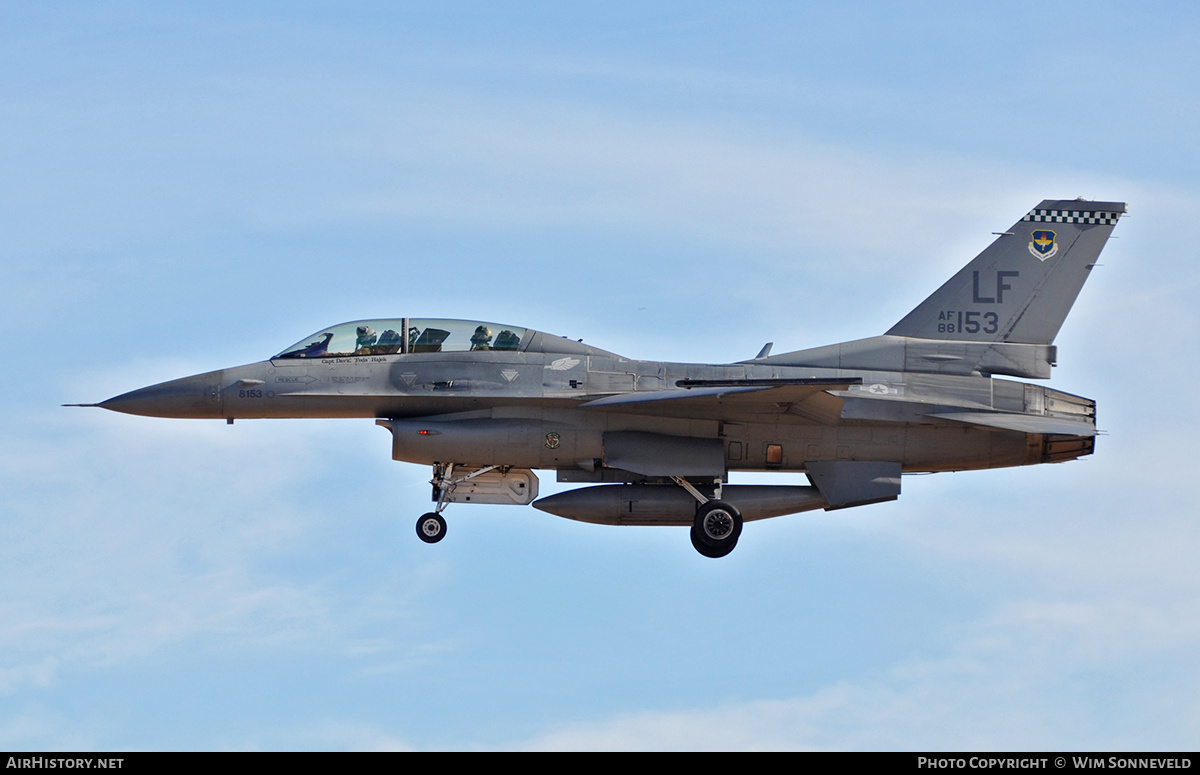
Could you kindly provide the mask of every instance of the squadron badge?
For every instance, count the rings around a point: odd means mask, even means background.
[[[1036,230],[1032,232],[1032,239],[1028,246],[1029,252],[1041,261],[1044,261],[1054,256],[1058,250],[1058,246],[1055,240],[1055,232],[1047,230]]]
[[[554,432],[546,434],[545,441],[545,446],[549,449],[556,449],[560,446],[561,442],[560,434]]]

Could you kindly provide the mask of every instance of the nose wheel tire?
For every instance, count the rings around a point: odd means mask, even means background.
[[[736,545],[742,529],[743,522],[740,512],[731,504],[717,500],[703,504],[697,511],[691,533],[693,545],[701,554],[711,557],[721,557],[731,552]]]
[[[426,543],[436,543],[444,538],[447,527],[444,518],[439,514],[431,512],[424,515],[418,519],[416,526],[416,531],[419,538]]]

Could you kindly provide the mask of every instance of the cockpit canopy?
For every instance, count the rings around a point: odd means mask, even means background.
[[[272,359],[328,358],[413,353],[455,352],[497,350],[517,351],[527,344],[527,329],[479,321],[435,319],[381,319],[349,322],[323,329],[275,355]]]

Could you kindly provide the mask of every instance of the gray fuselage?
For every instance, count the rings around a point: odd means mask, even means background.
[[[234,419],[275,418],[371,418],[390,421],[396,460],[422,464],[499,465],[562,471],[560,478],[576,481],[621,481],[604,473],[604,434],[625,431],[721,440],[726,471],[801,471],[809,462],[825,460],[899,461],[904,472],[951,471],[1026,465],[1073,457],[1092,451],[1090,435],[1064,447],[1070,434],[1046,434],[972,425],[929,415],[956,412],[1022,414],[1037,417],[1060,415],[1081,419],[1094,416],[1093,402],[1039,386],[988,377],[788,366],[762,362],[712,365],[631,360],[572,341],[542,334],[532,337],[538,351],[469,351],[278,359],[188,377],[119,396],[101,404],[108,409],[155,416]],[[606,397],[677,390],[679,381],[808,380],[812,379],[858,381],[844,389],[826,391],[792,402],[736,395],[727,403],[719,395],[698,406],[685,401],[590,407],[586,404]]]

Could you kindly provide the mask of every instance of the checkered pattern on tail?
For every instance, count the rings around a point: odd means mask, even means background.
[[[1116,224],[1120,214],[1115,212],[1099,212],[1080,210],[1034,209],[1021,220],[1026,221],[1056,223],[1069,223],[1111,225]]]

